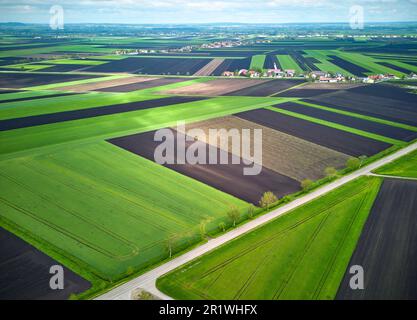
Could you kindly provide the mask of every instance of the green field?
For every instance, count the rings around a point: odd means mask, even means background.
[[[277,55],[277,58],[280,64],[282,69],[285,70],[290,69],[294,70],[298,73],[303,73],[303,71],[299,65],[297,63],[291,56],[287,55]]]
[[[372,205],[379,190],[381,179],[366,177],[354,181],[271,222],[199,258],[164,276],[157,281],[158,288],[175,299],[200,299],[204,300],[221,299],[333,299]]]
[[[382,175],[387,175],[405,177],[417,178],[417,150],[407,155],[390,163],[379,169],[374,172]]]
[[[158,108],[141,110],[110,115],[38,126],[0,132],[0,155],[5,155],[17,152],[31,153],[33,148],[48,147],[66,142],[70,142],[76,145],[83,141],[91,141],[158,129],[176,124],[177,121],[184,121],[188,122],[208,119],[250,110],[286,101],[286,99],[274,98],[228,97],[218,97],[191,103],[186,103]]]
[[[254,55],[252,58],[250,68],[253,69],[263,70],[263,67],[265,62],[266,56],[264,55]]]
[[[0,162],[0,225],[6,224],[10,221],[27,231],[35,238],[50,243],[56,251],[69,259],[60,262],[70,265],[75,261],[81,261],[80,265],[88,268],[81,271],[90,273],[90,277],[114,281],[169,257],[164,243],[173,233],[179,238],[178,247],[192,244],[199,240],[199,224],[207,220],[209,229],[217,228],[219,222],[227,219],[225,213],[231,205],[241,208],[246,207],[246,203],[222,192],[102,141],[62,150],[58,152],[16,158]]]

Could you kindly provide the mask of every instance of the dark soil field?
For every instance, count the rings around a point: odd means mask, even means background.
[[[86,69],[90,72],[126,72],[140,74],[171,75],[192,75],[211,61],[210,59],[186,58],[135,58],[128,58],[111,62]]]
[[[174,83],[184,82],[190,79],[184,78],[162,78],[164,79],[159,79],[147,81],[128,84],[117,86],[99,89],[95,91],[108,92],[127,92],[145,89],[157,87]]]
[[[403,73],[406,74],[410,74],[412,71],[408,69],[403,68],[387,62],[378,62],[378,64],[392,69]]]
[[[248,96],[263,97],[269,96],[290,88],[304,82],[303,80],[267,80],[259,84],[251,87],[236,91],[226,94],[228,96]]]
[[[363,230],[355,251],[350,261],[337,295],[337,299],[344,300],[395,300],[399,299],[410,300],[417,300],[417,214],[417,181],[394,179],[385,179]],[[349,284],[351,276],[349,270],[352,265],[361,265],[364,270],[365,290],[351,290]]]
[[[332,149],[352,156],[358,156],[365,155],[370,156],[387,149],[391,145],[347,132],[324,126],[269,110],[263,109],[256,110],[240,113],[235,115],[241,118],[297,137]]]
[[[60,264],[40,251],[4,229],[0,227],[0,300],[24,300],[28,299],[41,300],[67,300],[71,294],[75,294],[83,292],[90,288],[90,283],[68,269],[64,268],[64,290],[51,290],[49,286],[49,282],[52,275],[49,272],[51,266]]]
[[[337,56],[332,55],[334,56],[328,56],[333,60],[330,60],[330,62],[339,67],[351,73],[356,76],[361,77],[366,77],[365,73],[369,73],[371,71],[364,68],[345,60]]]
[[[303,51],[293,51],[295,52],[291,52],[290,55],[297,63],[303,71],[307,71],[312,70],[310,71],[318,70],[320,69],[313,64],[316,63],[320,62],[312,58],[307,58],[302,55],[303,53]]]
[[[69,64],[59,64],[61,65],[56,65],[42,69],[39,70],[39,72],[64,72],[79,71],[77,70],[83,71],[80,69],[85,69],[89,67],[85,65]]]
[[[4,90],[0,89],[0,94],[15,93],[24,91],[22,90]]]
[[[123,104],[114,105],[78,110],[49,114],[33,116],[21,118],[5,120],[0,121],[0,131],[4,131],[9,130],[29,127],[55,123],[82,119],[108,115],[128,112],[152,108],[169,106],[182,103],[186,103],[206,99],[199,97],[170,97],[159,99],[135,102]]]
[[[414,95],[410,94],[399,88],[400,92],[392,85],[388,88],[377,86],[367,86],[365,87],[360,87],[345,91],[336,92],[331,94],[315,97],[305,101],[329,107],[353,112],[401,123],[417,126],[417,109],[415,101],[406,101],[416,99]]]
[[[5,88],[20,88],[43,85],[61,82],[65,82],[88,79],[101,77],[99,76],[89,75],[69,74],[59,74],[19,73],[0,73],[0,87]]]
[[[279,108],[291,111],[316,118],[340,124],[365,131],[388,137],[405,141],[411,141],[417,138],[417,132],[407,130],[400,128],[358,118],[348,116],[328,111],[289,102],[288,103],[280,104]]]
[[[279,197],[299,191],[299,182],[283,175],[277,173],[264,167],[259,175],[251,176],[246,176],[243,174],[244,164],[197,164],[193,165],[189,164],[166,164],[164,166],[192,178],[246,201],[257,205],[264,192],[271,191]],[[156,147],[161,143],[154,141],[154,132],[149,132],[110,140],[108,141],[113,144],[145,158],[154,161],[154,154]],[[208,161],[208,154],[213,149],[219,156],[227,152],[199,141],[198,144],[206,148]],[[176,136],[184,137],[183,133],[175,133],[173,144],[177,145],[176,140]],[[176,157],[176,163],[184,159],[181,157]],[[186,142],[187,149],[193,142]],[[232,158],[232,154],[228,154],[229,161]]]
[[[238,70],[245,69],[249,69],[251,62],[251,57],[244,59],[227,59],[218,67],[216,69],[213,73],[214,76],[221,76],[223,72],[227,71],[234,72]]]
[[[61,93],[59,94],[54,94],[42,96],[37,96],[21,98],[10,99],[4,100],[0,100],[0,104],[14,102],[34,100],[43,99],[53,98],[57,97],[68,96],[76,94],[77,93]],[[10,91],[10,93],[14,92],[18,92],[16,91]]]
[[[279,94],[273,96],[276,97],[292,97],[307,98],[311,98],[330,93],[334,92],[333,90],[329,89],[295,89],[293,90],[289,90]]]
[[[380,83],[380,84],[361,86],[347,90],[350,92],[362,94],[374,97],[381,97],[393,100],[412,103],[406,106],[405,108],[403,104],[392,106],[397,108],[412,111],[417,111],[417,94],[410,93],[405,89],[395,85]]]
[[[281,69],[281,66],[276,56],[277,55],[269,54],[266,57],[264,64],[264,68],[267,69],[274,69],[274,64],[276,65],[278,69]]]

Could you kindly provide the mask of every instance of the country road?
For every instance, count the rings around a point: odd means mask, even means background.
[[[177,257],[149,271],[138,277],[123,284],[96,298],[98,300],[119,300],[130,299],[131,292],[135,289],[140,288],[147,290],[162,299],[172,299],[156,289],[155,282],[161,276],[194,259],[260,226],[300,206],[325,194],[363,175],[367,175],[376,169],[417,149],[417,142],[390,155],[339,179],[295,200],[288,204],[255,219],[229,232]]]

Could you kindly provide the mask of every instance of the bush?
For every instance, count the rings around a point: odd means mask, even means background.
[[[247,210],[247,215],[251,220],[254,217],[256,208],[255,207],[254,205],[250,205]]]
[[[307,191],[311,189],[313,184],[313,181],[309,179],[306,179],[301,182],[301,187],[303,191]]]
[[[350,170],[355,170],[359,168],[361,164],[361,160],[357,158],[352,157],[348,159],[346,163],[346,167]]]
[[[337,176],[337,170],[333,167],[328,167],[325,169],[325,173],[327,177],[332,177],[330,178]]]
[[[273,192],[269,191],[264,193],[259,203],[262,208],[264,208],[269,209],[271,205],[278,201],[277,197],[275,196]]]

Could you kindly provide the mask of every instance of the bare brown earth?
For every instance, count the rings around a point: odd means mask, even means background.
[[[258,175],[244,175],[244,165],[240,159],[238,164],[233,164],[231,161],[237,157],[220,149],[199,141],[185,143],[186,151],[192,145],[197,145],[206,150],[205,160],[207,164],[191,164],[186,161],[182,154],[175,153],[175,164],[164,164],[164,166],[192,178],[246,201],[258,205],[263,193],[269,191],[273,192],[279,198],[295,192],[299,190],[300,184],[295,180],[264,167]],[[109,140],[110,143],[150,160],[155,161],[155,151],[160,143],[154,140],[155,131],[138,134]],[[229,160],[228,164],[208,164],[209,160],[209,154],[213,153],[217,155],[217,159],[226,156]],[[174,135],[166,140],[177,149],[178,145],[177,138],[185,139],[184,135],[173,130]]]
[[[175,89],[164,92],[162,92],[168,94],[189,95],[194,95],[215,96],[222,95],[242,89],[254,86],[262,83],[262,80],[252,79],[215,79],[217,80],[206,81],[208,82],[194,84],[189,86]]]
[[[217,68],[223,63],[224,59],[213,59],[213,60],[198,71],[193,75],[196,76],[208,76],[212,75]]]
[[[344,154],[330,149],[287,134],[234,116],[229,116],[220,118],[186,125],[186,130],[195,129],[199,129],[203,130],[205,134],[195,135],[196,138],[205,143],[209,143],[208,138],[209,129],[227,129],[225,130],[237,129],[241,133],[243,129],[251,129],[251,146],[253,146],[253,129],[262,129],[262,140],[263,154],[262,165],[267,168],[284,175],[299,181],[306,179],[310,179],[315,180],[323,177],[326,167],[342,168],[345,164],[349,156]],[[219,148],[233,153],[232,148],[232,139],[220,139],[221,132],[219,133],[217,142]],[[225,132],[222,136],[225,137]]]
[[[113,80],[89,83],[77,85],[60,87],[54,90],[62,90],[76,92],[85,92],[98,90],[100,89],[113,87],[118,86],[144,82],[154,80],[158,78],[146,77],[137,77],[133,76],[131,77],[117,79]]]
[[[417,181],[397,179],[385,179],[361,235],[355,251],[352,256],[336,298],[340,300],[417,300],[417,216]],[[353,276],[350,272],[350,268],[355,265],[363,266],[364,273],[364,290],[351,290],[349,283]]]
[[[8,231],[0,227],[0,300],[65,300],[69,298],[71,294],[76,294],[85,291],[91,287],[90,283],[70,270],[64,267],[64,290],[51,290],[49,284],[51,276],[50,272],[50,266],[61,264]]]

